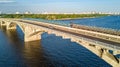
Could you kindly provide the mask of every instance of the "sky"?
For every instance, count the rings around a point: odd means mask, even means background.
[[[0,12],[7,13],[12,13],[19,12],[23,13],[28,11],[34,13],[41,13],[45,12],[52,13],[74,13],[89,12],[94,12],[92,11],[99,12],[120,12],[120,0],[0,0]]]

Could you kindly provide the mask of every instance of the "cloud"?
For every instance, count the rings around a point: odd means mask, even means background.
[[[11,3],[16,1],[10,0],[0,0],[0,3]]]

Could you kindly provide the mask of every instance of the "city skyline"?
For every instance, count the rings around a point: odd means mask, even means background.
[[[46,12],[51,13],[76,13],[91,12],[101,12],[108,13],[106,12],[110,13],[108,12],[117,13],[115,12],[119,13],[120,11],[119,5],[120,7],[120,1],[118,0],[113,0],[109,1],[103,0],[98,1],[94,0],[75,0],[77,1],[71,0],[65,0],[67,1],[59,0],[35,0],[36,1],[32,0],[19,0],[21,1],[17,0],[0,0],[0,12],[9,13],[13,13],[18,12],[23,13],[29,11],[33,13],[42,13]]]

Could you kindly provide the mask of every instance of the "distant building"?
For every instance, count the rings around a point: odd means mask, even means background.
[[[20,14],[20,12],[16,12],[15,14]]]
[[[48,12],[44,12],[41,14],[48,14]]]
[[[26,14],[30,14],[32,13],[28,11],[26,12],[24,13]]]

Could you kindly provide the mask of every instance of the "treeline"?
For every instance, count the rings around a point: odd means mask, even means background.
[[[81,18],[88,18],[97,17],[106,16],[109,14],[1,14],[0,17],[3,18],[38,18],[51,20],[64,19],[68,19]]]

